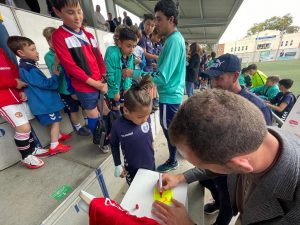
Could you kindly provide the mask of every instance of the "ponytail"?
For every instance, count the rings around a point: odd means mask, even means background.
[[[125,107],[131,112],[135,111],[138,107],[150,107],[152,104],[152,98],[151,93],[150,93],[153,86],[152,80],[150,76],[146,75],[139,79],[135,80],[135,85],[129,89],[125,95],[124,106]]]

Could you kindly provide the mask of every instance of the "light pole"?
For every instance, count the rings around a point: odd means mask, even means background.
[[[278,57],[279,50],[282,42],[283,36],[285,33],[285,31],[280,31],[280,38],[278,46],[275,57],[274,61],[276,61]]]
[[[260,32],[257,32],[256,35],[254,47],[253,57],[252,62],[254,63],[256,52],[257,44],[257,40]]]

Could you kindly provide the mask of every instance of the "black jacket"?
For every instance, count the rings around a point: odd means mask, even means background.
[[[195,54],[189,59],[188,63],[189,63],[187,67],[186,68],[186,81],[191,82],[195,82],[197,80],[200,64],[200,58],[199,54]]]

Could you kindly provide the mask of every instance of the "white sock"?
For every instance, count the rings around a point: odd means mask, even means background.
[[[58,141],[54,142],[51,142],[50,147],[52,149],[57,147],[59,143]]]
[[[82,127],[80,123],[76,125],[76,123],[74,126],[77,131]]]

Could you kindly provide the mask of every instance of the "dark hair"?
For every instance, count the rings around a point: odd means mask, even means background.
[[[225,90],[217,89],[206,90],[188,99],[180,108],[173,119],[168,130],[170,139],[173,144],[183,143],[189,147],[194,152],[197,157],[203,161],[211,163],[224,164],[237,155],[246,154],[257,150],[262,143],[267,133],[267,129],[263,115],[259,108],[243,97],[237,94]]]
[[[212,51],[210,55],[211,55],[212,58],[215,58],[216,56],[216,52]]]
[[[135,25],[130,26],[130,29],[133,30],[133,31],[138,39],[141,39],[142,35],[141,30]]]
[[[52,4],[53,7],[58,10],[61,11],[61,9],[67,6],[76,6],[81,3],[80,2],[79,0],[50,0]]]
[[[250,70],[257,70],[257,65],[256,64],[252,64],[248,66],[247,69]]]
[[[158,34],[158,29],[155,27],[151,35],[155,35],[159,36],[160,39],[161,37],[159,33]]]
[[[275,83],[278,83],[280,79],[278,75],[275,75],[267,77],[267,80],[271,81]]]
[[[190,55],[193,56],[195,54],[201,55],[202,51],[200,46],[197,42],[193,42],[190,46]]]
[[[290,89],[292,86],[294,81],[291,79],[282,79],[279,81],[279,85],[281,85],[285,87],[286,89]]]
[[[177,25],[178,23],[178,10],[176,5],[173,0],[161,0],[155,5],[154,12],[156,12],[161,11],[167,18],[174,17],[174,24]]]
[[[7,41],[7,44],[10,49],[14,52],[14,54],[18,55],[17,52],[19,50],[23,50],[24,47],[27,46],[33,45],[35,43],[32,40],[26,37],[20,36],[10,36]]]
[[[138,80],[136,80],[135,85],[126,92],[124,100],[124,107],[125,107],[131,112],[135,111],[140,107],[145,107],[149,106],[149,108],[152,104],[152,97],[150,93],[150,90],[153,86],[151,76],[147,75],[145,76]]]
[[[137,37],[134,31],[128,27],[125,27],[121,29],[120,28],[118,40],[123,41],[128,40],[137,41]]]
[[[154,18],[153,14],[144,14],[144,18],[143,22],[148,21],[146,20],[150,20],[154,21],[155,20],[155,16]]]
[[[247,71],[249,71],[248,67],[244,67],[246,68],[242,68],[241,73],[243,73],[243,74]]]

